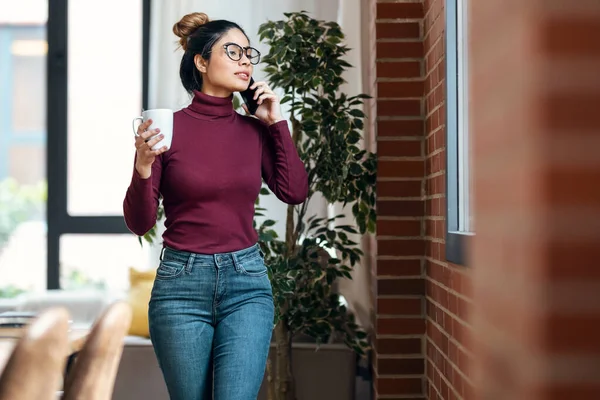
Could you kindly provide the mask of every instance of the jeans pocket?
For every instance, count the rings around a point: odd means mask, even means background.
[[[174,261],[161,261],[158,268],[156,272],[156,279],[172,279],[178,277],[184,271],[185,267],[185,263]]]
[[[261,256],[257,256],[251,258],[242,260],[238,265],[239,266],[239,270],[242,274],[250,276],[255,276],[259,277],[267,274],[267,268]]]

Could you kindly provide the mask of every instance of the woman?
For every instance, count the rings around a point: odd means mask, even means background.
[[[158,129],[152,129],[150,120],[140,126],[136,140],[136,152],[133,176],[124,201],[125,222],[134,234],[143,235],[155,224],[157,207],[161,194],[166,216],[164,246],[149,305],[150,334],[171,398],[187,400],[212,399],[212,390],[216,400],[247,400],[256,398],[263,378],[273,325],[274,310],[271,286],[253,227],[254,205],[263,179],[278,198],[289,204],[300,204],[306,199],[308,191],[307,174],[291,139],[287,123],[281,116],[279,99],[265,82],[254,83],[259,106],[254,117],[238,115],[232,107],[233,92],[246,90],[255,65],[260,60],[260,53],[249,45],[249,38],[237,24],[222,20],[209,21],[205,13],[192,13],[184,17],[172,28],[185,52],[180,65],[180,76],[183,86],[194,98],[189,106],[174,113],[174,132],[171,148],[152,151],[152,146],[162,140]]]

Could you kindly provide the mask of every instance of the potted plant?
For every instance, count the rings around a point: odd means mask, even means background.
[[[291,359],[293,338],[299,334],[308,335],[321,344],[337,337],[358,354],[364,354],[368,348],[367,335],[357,325],[333,289],[336,279],[351,279],[350,273],[363,254],[353,236],[375,231],[376,155],[360,148],[365,115],[361,110],[363,100],[370,97],[363,94],[351,96],[340,92],[340,86],[344,83],[343,72],[352,65],[342,59],[349,49],[343,43],[344,35],[337,23],[315,20],[303,11],[284,14],[285,20],[265,22],[259,29],[259,38],[271,47],[264,59],[266,75],[272,86],[283,90],[282,104],[289,104],[291,113],[292,137],[308,173],[309,185],[308,199],[301,206],[288,206],[285,237],[280,239],[272,229],[275,221],[269,219],[255,224],[272,283],[276,313],[275,338],[276,358],[267,365],[270,398],[280,400],[296,399]],[[331,204],[341,203],[350,210],[358,228],[337,222],[343,215],[327,218],[310,215],[308,205],[317,193]]]

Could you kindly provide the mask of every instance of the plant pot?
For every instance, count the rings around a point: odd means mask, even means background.
[[[164,222],[164,218],[157,221],[156,226],[156,234],[153,239],[153,243],[149,243],[145,241],[143,242],[144,261],[143,266],[140,267],[140,270],[148,271],[157,269],[160,262],[160,257],[163,247],[163,241],[162,236],[165,230]]]
[[[296,400],[350,400],[355,398],[356,368],[356,354],[344,344],[321,344],[318,350],[315,343],[292,343],[292,365],[296,388]],[[267,380],[265,375],[257,400],[267,400]],[[269,356],[274,367],[276,352],[275,345],[272,343]]]

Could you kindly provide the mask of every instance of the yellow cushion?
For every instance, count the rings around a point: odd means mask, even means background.
[[[128,302],[132,309],[132,321],[129,331],[129,335],[149,337],[148,312],[148,305],[155,276],[155,270],[145,271],[139,271],[134,268],[130,267],[129,272],[130,288],[128,298]]]

